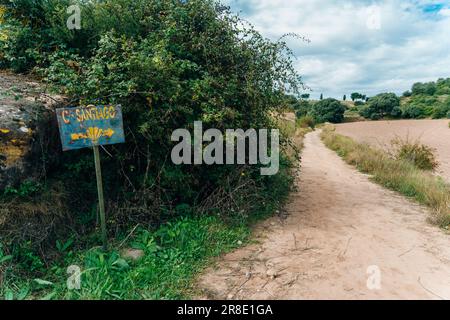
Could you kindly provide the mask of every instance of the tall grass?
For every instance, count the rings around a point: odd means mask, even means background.
[[[402,159],[392,159],[388,154],[381,150],[373,148],[366,144],[358,143],[347,137],[337,134],[332,126],[323,127],[321,137],[327,147],[335,151],[348,163],[355,166],[362,172],[372,175],[372,180],[390,189],[412,198],[421,203],[431,208],[433,214],[431,218],[432,222],[446,228],[450,225],[450,185],[445,182],[442,178],[434,176],[430,173],[420,169],[410,162]]]

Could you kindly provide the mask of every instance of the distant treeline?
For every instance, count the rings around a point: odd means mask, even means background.
[[[345,112],[351,112],[359,115],[367,119],[378,120],[386,118],[397,119],[418,119],[431,118],[435,119],[450,118],[450,78],[445,79],[440,79],[435,82],[420,83],[416,83],[400,97],[393,93],[381,93],[375,96],[371,97],[358,93],[352,93],[350,97],[353,102],[345,102],[347,99],[347,94],[343,96],[343,103],[335,99],[324,99],[322,94],[320,101],[315,101],[309,100],[309,95],[302,95],[300,99],[290,96],[286,100],[288,105],[296,112],[298,118],[311,117],[316,123],[325,121],[334,122],[339,122],[343,121]],[[341,110],[344,106],[344,112]]]

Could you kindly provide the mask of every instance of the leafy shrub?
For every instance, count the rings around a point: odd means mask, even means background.
[[[309,114],[313,117],[316,123],[323,123],[327,122],[336,123],[341,123],[344,119],[344,114],[346,110],[345,106],[336,99],[329,98],[320,101],[314,104]]]
[[[423,108],[416,105],[410,105],[412,104],[408,105],[403,109],[402,117],[406,119],[418,119],[425,118],[426,116],[425,111]]]
[[[365,108],[362,109],[361,114],[363,117],[373,119],[379,119],[383,118],[387,116],[393,116],[399,114],[397,109],[400,105],[400,99],[393,93],[383,93],[369,99]]]
[[[173,145],[171,134],[175,129],[184,128],[192,131],[194,121],[203,120],[204,130],[211,128],[223,130],[230,128],[270,128],[275,126],[271,114],[283,105],[286,88],[298,93],[301,83],[293,65],[291,53],[284,40],[270,42],[223,6],[209,0],[176,1],[120,0],[91,1],[47,0],[13,0],[7,2],[6,23],[19,32],[10,34],[7,46],[1,48],[1,64],[19,71],[36,70],[47,82],[66,94],[73,105],[100,104],[122,104],[127,144],[108,147],[109,156],[103,159],[104,179],[111,220],[117,225],[117,229],[131,221],[154,223],[166,220],[178,214],[177,207],[186,205],[206,213],[216,210],[230,216],[235,212],[248,212],[260,201],[247,201],[261,194],[277,177],[260,177],[259,166],[177,166],[171,163],[170,156]],[[63,179],[70,195],[72,213],[91,212],[95,202],[95,180],[78,176],[92,177],[92,168],[83,164],[92,162],[92,155],[88,149],[60,155],[49,181]],[[66,26],[68,4],[79,4],[83,13],[82,30],[69,31]],[[246,201],[225,201],[245,184],[245,192],[240,191],[239,198]],[[288,145],[288,140],[282,136],[282,149]],[[214,203],[226,204],[212,209]]]
[[[400,107],[398,106],[397,106],[393,108],[391,112],[391,116],[394,118],[401,118],[403,113]]]
[[[286,107],[285,108],[286,112],[295,112],[295,110],[298,104],[299,100],[294,96],[290,95],[286,95],[285,99],[285,103]]]
[[[297,120],[297,126],[301,128],[310,128],[314,129],[316,124],[314,118],[311,116],[307,115],[302,117]]]
[[[424,109],[427,115],[430,116],[433,112],[433,111],[436,107],[441,105],[441,103],[438,97],[436,96],[419,95],[415,95],[410,99],[409,104],[413,104],[419,106]]]
[[[418,118],[418,119],[430,117],[436,119],[445,118],[450,108],[450,98],[443,99],[445,96],[450,94],[450,78],[445,79],[440,79],[436,82],[420,83],[413,84],[412,90],[404,93],[405,101],[406,107],[403,107],[404,111],[403,117],[408,118]]]
[[[12,187],[7,187],[4,191],[4,196],[12,196],[10,195],[18,196],[24,198],[31,196],[42,190],[42,185],[38,182],[36,182],[32,180],[27,180],[22,183],[17,189]]]
[[[312,103],[306,100],[300,100],[295,106],[295,110],[297,118],[300,118],[305,116],[310,112],[312,107]]]
[[[417,83],[413,85],[412,90],[412,94],[415,95],[427,95],[431,96],[435,94],[437,89],[436,84],[435,82],[431,82],[427,83]]]
[[[436,94],[439,95],[450,95],[450,78],[444,79],[441,78],[440,80],[439,78],[436,84],[437,88]]]
[[[433,119],[439,119],[446,118],[447,116],[450,112],[450,105],[440,104],[433,110],[433,114],[432,115]]]
[[[412,96],[412,92],[408,90],[409,91],[405,91],[403,94],[403,97],[411,97]]]
[[[409,138],[403,139],[397,137],[391,143],[393,147],[394,151],[394,158],[408,161],[414,165],[418,168],[424,170],[434,170],[438,165],[436,158],[434,149],[422,144],[419,140],[414,141],[410,141]]]

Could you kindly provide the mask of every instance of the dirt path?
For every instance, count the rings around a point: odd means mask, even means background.
[[[426,221],[427,213],[426,209],[374,184],[365,176],[343,162],[336,154],[325,147],[320,140],[318,131],[306,136],[301,175],[298,182],[299,190],[292,198],[287,208],[287,218],[273,218],[257,227],[257,243],[238,250],[222,258],[220,262],[200,277],[199,284],[206,297],[217,299],[450,299],[450,237],[436,227],[429,225]],[[381,275],[381,289],[370,290],[367,285],[368,281],[377,288],[377,270]]]

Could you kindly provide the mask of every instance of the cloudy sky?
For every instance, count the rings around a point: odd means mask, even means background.
[[[341,97],[355,91],[370,95],[382,92],[395,92],[399,94],[410,88],[413,83],[421,81],[434,81],[441,77],[450,77],[450,1],[400,0],[380,0],[376,1],[360,0],[222,0],[235,12],[254,25],[263,35],[274,40],[286,33],[294,32],[311,40],[309,44],[295,40],[288,42],[297,55],[297,67],[305,83],[313,90],[312,95],[315,99],[323,92],[326,97]]]

